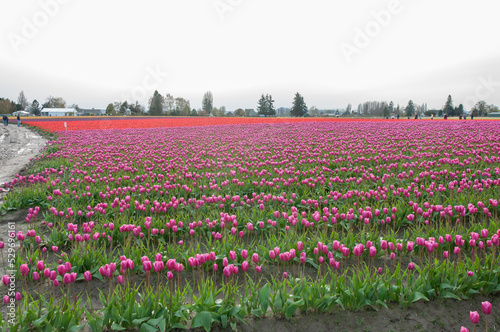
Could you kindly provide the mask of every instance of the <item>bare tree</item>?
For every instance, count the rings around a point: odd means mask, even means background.
[[[175,98],[169,93],[167,93],[164,99],[165,113],[168,115],[172,113],[175,109]]]
[[[204,94],[202,102],[202,109],[209,115],[211,114],[213,107],[213,96],[211,92],[209,91],[208,91]]]
[[[29,104],[24,94],[24,91],[21,91],[18,97],[18,104],[21,105],[21,109],[24,110],[28,107]]]

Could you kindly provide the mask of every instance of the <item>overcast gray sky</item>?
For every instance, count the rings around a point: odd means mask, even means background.
[[[300,92],[308,105],[324,109],[345,108],[348,103],[357,104],[368,100],[391,101],[404,105],[411,99],[418,104],[426,102],[430,108],[441,108],[451,93],[455,104],[463,103],[469,105],[480,98],[499,106],[500,102],[500,61],[499,22],[500,4],[499,0],[354,0],[154,0],[142,1],[120,0],[1,0],[0,10],[3,14],[0,23],[0,96],[16,100],[22,89],[30,102],[34,99],[43,102],[50,95],[62,97],[70,104],[75,103],[82,107],[104,108],[109,102],[138,99],[145,105],[156,88],[163,96],[167,93],[189,99],[193,108],[200,108],[203,94],[209,90],[214,94],[214,106],[225,105],[227,109],[255,108],[261,93],[269,93],[274,97],[276,107],[290,107],[295,92]]]

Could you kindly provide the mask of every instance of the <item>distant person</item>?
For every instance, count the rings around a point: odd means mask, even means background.
[[[474,117],[472,113],[471,115],[471,120],[473,120],[473,116]]]
[[[462,115],[459,115],[459,120],[462,120]]]
[[[433,120],[433,116],[434,117],[432,113],[430,119]]]
[[[415,114],[415,118],[413,119],[418,119],[418,114]]]
[[[392,117],[393,120],[395,118],[393,114]]]
[[[4,126],[7,126],[8,124],[9,119],[8,118],[6,115],[3,115],[3,122]]]
[[[397,116],[397,119],[401,118],[400,117],[399,113]]]
[[[18,128],[20,126],[21,122],[20,115],[17,115],[17,120]]]
[[[446,113],[444,116],[444,120],[447,120],[448,116]]]

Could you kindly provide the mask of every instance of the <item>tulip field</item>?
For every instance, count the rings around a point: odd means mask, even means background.
[[[2,187],[9,190],[1,208],[6,213],[22,209],[24,221],[12,229],[9,240],[0,243],[6,271],[0,289],[4,302],[2,326],[15,331],[166,331],[174,329],[241,329],[251,320],[256,328],[266,319],[287,320],[325,313],[341,319],[337,329],[342,331],[342,313],[383,310],[450,301],[465,303],[481,297],[483,303],[442,331],[492,331],[500,329],[500,240],[500,121],[307,119],[169,118],[103,121],[94,118],[67,122],[67,131],[61,120],[24,122],[51,133],[52,139],[27,171]],[[370,320],[365,320],[358,329],[370,331]],[[19,245],[18,251],[10,251],[9,242]],[[409,326],[407,331],[430,330]],[[13,282],[17,291],[7,292]]]

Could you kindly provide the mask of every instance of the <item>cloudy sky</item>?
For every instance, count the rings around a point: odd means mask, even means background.
[[[496,0],[354,0],[151,0],[143,1],[121,0],[1,0],[0,10],[3,14],[0,23],[0,96],[15,100],[22,89],[29,100],[45,101],[49,95],[62,97],[70,104],[75,103],[84,108],[104,108],[108,103],[125,100],[146,103],[155,90],[189,99],[193,108],[200,108],[203,93],[209,90],[213,93],[215,106],[225,105],[228,111],[238,108],[255,108],[261,93],[269,93],[274,97],[276,107],[290,107],[295,93],[300,91],[308,105],[324,109],[345,108],[349,102],[356,108],[358,103],[370,100],[391,101],[405,106],[410,98],[417,104],[427,103],[430,108],[441,108],[450,93],[455,103],[463,103],[466,107],[481,99],[500,105],[500,45],[498,41],[500,1]]]

